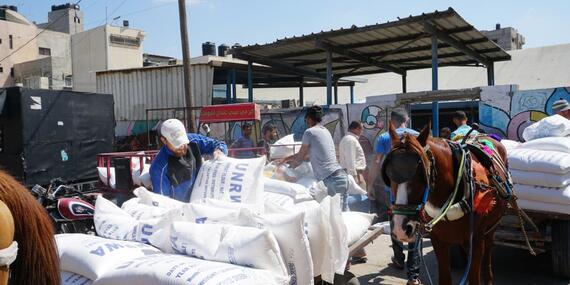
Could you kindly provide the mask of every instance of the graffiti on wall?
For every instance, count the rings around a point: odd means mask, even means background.
[[[553,115],[552,106],[555,101],[562,99],[570,101],[570,87],[559,87],[561,88],[517,91],[510,91],[506,90],[502,91],[486,92],[481,92],[481,102],[479,108],[479,119],[482,126],[488,133],[494,133],[511,140],[524,141],[522,134],[525,128],[537,121],[548,116]]]

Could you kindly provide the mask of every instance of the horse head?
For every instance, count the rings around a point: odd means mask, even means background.
[[[385,159],[382,166],[382,176],[391,189],[392,215],[392,221],[393,233],[397,239],[403,242],[413,242],[418,232],[421,221],[419,213],[426,201],[433,175],[431,176],[433,159],[429,158],[426,146],[431,136],[430,127],[429,123],[423,130],[417,138],[409,134],[404,134],[403,138],[397,134],[393,126],[390,124],[389,132],[392,145],[392,149]]]

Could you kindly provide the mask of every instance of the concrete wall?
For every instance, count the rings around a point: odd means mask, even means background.
[[[105,36],[105,26],[101,26],[96,28],[76,34],[71,36],[72,74],[73,72],[73,90],[77,91],[94,92],[96,89],[95,72],[101,70],[107,70],[107,56]]]
[[[50,25],[49,29],[51,30],[69,34],[73,34],[83,32],[83,23],[84,15],[82,11],[74,9],[60,9],[62,10],[50,11],[48,14],[48,24]]]
[[[7,20],[0,20],[0,38],[2,42],[0,45],[0,58],[3,58],[13,52],[34,37],[37,31],[36,26],[31,23],[24,17],[18,13],[10,10],[5,10]],[[15,83],[15,78],[9,75],[14,64],[37,59],[38,51],[36,41],[32,41],[25,46],[16,53],[12,55],[0,63],[0,67],[2,67],[2,72],[0,72],[0,87],[4,87],[13,86]],[[12,36],[12,48],[10,48],[10,36]]]
[[[45,77],[49,79],[49,83],[46,88],[59,90],[65,87],[68,87],[64,79],[71,74],[70,58],[56,57],[44,57],[36,60],[26,62],[14,65],[15,79],[17,83],[23,83],[25,88],[33,88],[27,84],[32,81],[27,79],[38,77]]]
[[[96,79],[95,72],[114,69],[118,69],[142,67],[143,63],[142,54],[142,41],[144,37],[144,33],[138,30],[121,27],[115,27],[106,25],[76,34],[71,36],[71,45],[73,80],[73,90],[77,91],[92,92],[96,92]],[[113,34],[141,38],[141,45],[138,47],[133,47],[110,43],[110,36]]]

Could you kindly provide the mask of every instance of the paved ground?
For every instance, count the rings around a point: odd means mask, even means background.
[[[538,284],[561,285],[570,284],[570,280],[561,279],[553,276],[550,269],[550,260],[549,256],[545,254],[535,257],[529,255],[527,251],[496,246],[494,252],[494,264],[495,284],[526,284],[533,285]],[[382,235],[366,248],[368,255],[368,263],[362,264],[352,266],[350,271],[356,275],[362,285],[369,284],[388,284],[397,285],[405,284],[407,283],[405,270],[398,270],[390,266],[392,253],[391,244],[390,240],[388,236]],[[434,284],[437,284],[437,263],[429,240],[424,240],[424,259],[428,265],[429,270]],[[458,284],[460,278],[463,272],[463,269],[454,270],[454,284]],[[421,278],[425,284],[429,284],[425,268],[422,264]]]

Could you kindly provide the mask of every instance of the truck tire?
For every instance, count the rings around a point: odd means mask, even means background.
[[[556,275],[564,277],[570,277],[570,221],[564,220],[554,220],[552,223],[552,233],[551,254],[551,258],[553,270]]]

